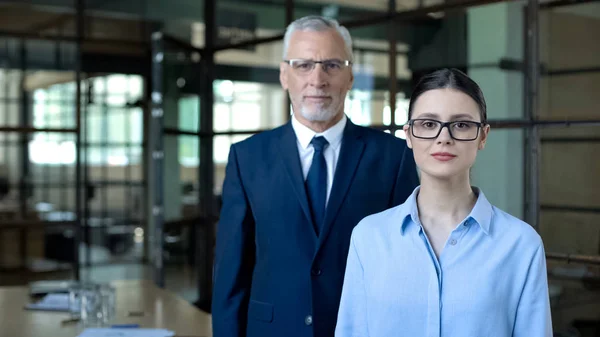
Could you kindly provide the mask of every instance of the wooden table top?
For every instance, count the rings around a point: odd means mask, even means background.
[[[210,315],[200,310],[170,291],[158,288],[151,281],[145,280],[111,282],[116,287],[116,314],[111,324],[139,324],[141,328],[157,328],[170,330],[175,332],[176,336],[197,337],[212,337],[211,319]],[[18,287],[0,287],[0,337],[77,337],[83,330],[83,326],[79,323],[61,324],[69,318],[69,313],[25,310],[24,306],[31,301],[27,286]],[[143,316],[138,315],[143,312]]]

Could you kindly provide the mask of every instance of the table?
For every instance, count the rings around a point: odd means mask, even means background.
[[[212,332],[210,315],[201,311],[172,292],[157,287],[149,280],[131,280],[129,281],[116,281],[111,283],[116,289],[116,314],[112,324],[139,324],[141,328],[158,328],[174,331],[178,337],[212,337]],[[75,337],[82,332],[83,328],[80,323],[61,324],[69,318],[69,313],[25,310],[24,306],[30,301],[28,286],[18,287],[0,287],[0,337]],[[143,316],[136,316],[136,313],[143,313]]]

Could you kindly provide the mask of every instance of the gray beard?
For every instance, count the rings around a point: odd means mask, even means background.
[[[336,116],[336,114],[335,110],[331,109],[331,107],[326,109],[320,110],[315,113],[311,113],[307,111],[303,106],[300,110],[300,112],[303,117],[307,120],[313,122],[324,122],[328,121],[332,119]]]

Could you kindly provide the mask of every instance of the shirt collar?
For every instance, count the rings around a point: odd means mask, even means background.
[[[476,221],[480,226],[485,234],[490,235],[492,217],[493,215],[493,207],[487,199],[482,191],[478,187],[473,187],[473,191],[478,197],[476,203],[467,219],[467,220],[472,219]]]
[[[481,190],[476,187],[471,187],[477,196],[477,200],[469,215],[464,220],[468,222],[475,221],[486,235],[490,235],[490,230],[493,212],[493,208]],[[396,216],[401,222],[401,226],[400,231],[402,235],[404,235],[409,217],[416,224],[420,226],[419,216],[418,215],[417,196],[420,189],[420,185],[413,190],[413,192],[407,199],[398,209],[399,214]]]
[[[335,150],[340,146],[342,139],[344,130],[346,125],[347,119],[346,115],[344,114],[341,120],[334,125],[328,129],[321,133],[317,133],[311,129],[299,122],[294,115],[291,122],[298,141],[303,149],[307,149],[310,144],[311,140],[316,136],[323,136],[328,142],[330,147]]]

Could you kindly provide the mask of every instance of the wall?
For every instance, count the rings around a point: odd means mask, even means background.
[[[600,150],[600,127],[578,126],[565,128],[547,128],[542,130],[542,145],[540,183],[540,196],[542,205],[540,231],[547,251],[591,255],[600,255],[600,158],[597,154]],[[547,70],[559,70],[598,67],[600,63],[600,36],[596,32],[600,31],[600,7],[597,3],[567,7],[540,13],[540,59]],[[595,72],[542,77],[540,85],[540,114],[542,119],[557,120],[599,120],[600,93],[600,73]],[[600,309],[600,293],[590,290],[591,283],[576,281],[553,281],[554,285],[564,293],[552,311],[555,327],[566,327],[576,319],[598,320]],[[549,261],[550,272],[579,277],[586,274],[591,277],[600,277],[600,269],[575,264],[565,265]],[[596,211],[560,210],[549,207],[566,207],[596,209]],[[595,138],[589,141],[576,141],[577,138]],[[571,14],[578,12],[586,15]],[[570,141],[559,141],[566,138]]]
[[[522,26],[521,3],[501,3],[468,9],[468,64],[474,67],[468,69],[469,75],[480,85],[486,100],[488,112],[488,119],[518,119],[523,117],[523,82],[521,73],[503,70],[495,66],[482,68],[473,66],[479,64],[497,63],[503,58],[522,59]],[[519,129],[499,130],[491,129],[485,150],[479,152],[477,160],[472,172],[472,184],[481,188],[491,203],[517,217],[523,218],[523,172],[524,168],[523,157],[523,131]]]
[[[540,184],[541,200],[542,205],[580,207],[600,209],[600,158],[597,154],[600,149],[598,138],[600,127],[581,126],[565,128],[548,128],[543,131],[541,178]],[[599,66],[600,44],[600,36],[591,32],[600,31],[600,18],[595,18],[565,13],[545,11],[540,18],[541,34],[540,47],[541,51],[540,58],[547,68],[553,70],[573,69]],[[541,118],[555,120],[573,120],[600,119],[598,108],[600,104],[600,72],[542,77],[540,91]],[[541,230],[549,250],[585,254],[600,254],[600,214],[589,212],[542,210],[542,219]],[[556,138],[590,138],[595,137],[595,141],[571,142],[557,142]]]

